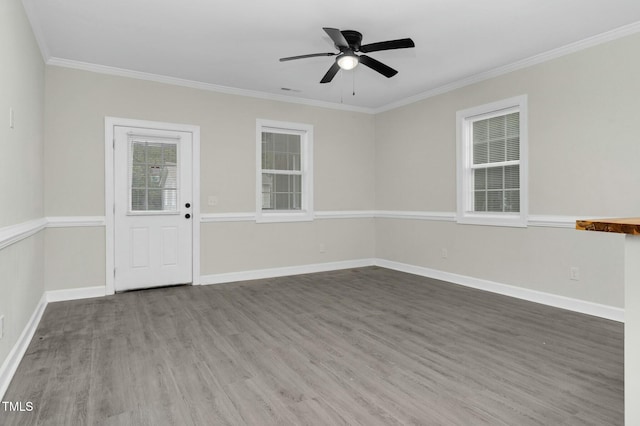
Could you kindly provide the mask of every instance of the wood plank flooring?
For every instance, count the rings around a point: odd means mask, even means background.
[[[9,413],[0,409],[0,424],[5,425],[395,425],[608,425],[623,425],[623,324],[397,272],[373,267],[214,286],[178,287],[126,293],[108,297],[50,304],[3,400],[33,402],[33,412]]]

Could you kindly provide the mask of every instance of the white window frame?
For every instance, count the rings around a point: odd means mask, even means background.
[[[527,95],[522,95],[511,98],[463,110],[457,112],[456,117],[457,139],[457,222],[463,224],[526,227],[528,218],[528,128]],[[519,112],[520,144],[520,158],[517,163],[520,167],[520,213],[494,212],[473,212],[473,182],[472,155],[473,151],[472,128],[473,122],[497,116],[505,115],[514,112]]]
[[[310,221],[314,219],[313,203],[313,125],[260,119],[256,119],[256,223]],[[266,211],[262,209],[262,132],[269,132],[300,135],[301,145],[301,171],[302,181],[301,210],[282,210]]]

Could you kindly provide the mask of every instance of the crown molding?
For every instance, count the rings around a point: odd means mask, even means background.
[[[190,80],[108,66],[78,61],[55,57],[50,57],[46,62],[47,65],[82,70],[96,73],[149,81],[166,84],[191,88],[207,91],[261,99],[298,104],[323,108],[348,111],[369,114],[373,114],[374,110],[370,108],[361,107],[309,99],[293,97],[251,90],[237,88]]]
[[[539,64],[571,54],[611,41],[618,39],[640,32],[640,21],[593,36],[515,62],[467,77],[398,101],[373,109],[374,114],[385,112],[405,106],[442,94],[467,86]]]
[[[45,63],[49,65],[156,82],[227,94],[333,109],[372,114],[377,114],[405,106],[476,83],[551,60],[640,32],[640,21],[629,24],[537,55],[461,79],[449,83],[407,98],[375,108],[368,108],[268,93],[213,84],[102,65],[54,57],[50,53],[38,20],[33,10],[33,0],[22,0],[24,8]]]

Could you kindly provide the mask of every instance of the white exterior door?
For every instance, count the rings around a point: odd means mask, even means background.
[[[193,237],[192,218],[192,136],[190,132],[119,126],[114,126],[114,252],[115,269],[114,288],[118,291],[169,285],[192,283],[192,241]]]

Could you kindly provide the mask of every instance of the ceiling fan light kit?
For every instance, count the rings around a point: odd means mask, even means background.
[[[337,62],[339,67],[344,70],[352,70],[357,66],[359,62],[359,58],[352,52],[346,52],[338,57]]]
[[[366,55],[357,55],[356,52],[368,53],[377,51],[410,48],[416,47],[414,43],[410,38],[400,39],[361,45],[362,35],[360,32],[352,30],[342,30],[326,27],[322,29],[330,36],[340,53],[319,53],[280,58],[281,62],[292,60],[315,57],[326,56],[337,56],[336,60],[319,83],[327,83],[331,81],[340,69],[347,70],[353,69],[360,63],[389,78],[397,74],[396,70]]]

